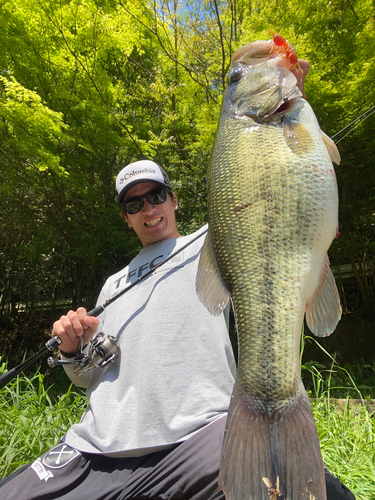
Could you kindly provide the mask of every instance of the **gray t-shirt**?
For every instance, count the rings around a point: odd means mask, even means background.
[[[227,412],[234,381],[235,363],[224,316],[213,317],[201,303],[195,292],[195,281],[200,252],[204,241],[203,236],[110,305],[101,316],[101,331],[118,339],[121,347],[121,359],[103,370],[93,369],[82,377],[75,376],[70,368],[66,368],[68,375],[77,385],[86,386],[90,405],[79,423],[72,426],[65,436],[66,443],[84,452],[121,456],[138,456],[159,450],[186,439]],[[142,249],[126,268],[109,278],[105,284],[98,299],[98,304],[102,304],[196,236],[198,232],[189,236],[165,240]]]

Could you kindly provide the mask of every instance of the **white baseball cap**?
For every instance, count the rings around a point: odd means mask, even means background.
[[[141,160],[128,165],[121,170],[116,179],[116,183],[117,199],[119,203],[121,203],[126,192],[134,185],[145,182],[154,182],[170,189],[172,189],[168,176],[162,168],[154,162],[149,160]]]

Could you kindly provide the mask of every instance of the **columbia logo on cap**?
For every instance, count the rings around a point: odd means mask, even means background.
[[[134,176],[142,174],[156,174],[156,171],[152,169],[146,168],[146,169],[135,171],[134,169],[132,172],[128,173],[126,173],[124,177],[119,180],[119,184],[122,185],[126,181]]]
[[[170,189],[172,188],[168,177],[165,171],[158,165],[154,162],[149,160],[142,160],[128,165],[121,170],[116,179],[116,189],[118,196],[117,198],[119,203],[122,201],[125,194],[132,186],[144,182],[154,182]]]

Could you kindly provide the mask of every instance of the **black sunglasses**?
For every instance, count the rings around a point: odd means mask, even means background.
[[[161,204],[165,202],[167,198],[167,192],[171,192],[165,188],[157,188],[152,190],[151,190],[144,194],[143,195],[131,198],[122,202],[121,205],[123,212],[127,213],[132,215],[137,213],[143,208],[144,204],[144,198],[150,205],[157,205]]]

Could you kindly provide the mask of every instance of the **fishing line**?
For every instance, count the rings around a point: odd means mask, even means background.
[[[375,105],[374,105],[366,111],[360,116],[355,119],[350,123],[338,132],[331,137],[331,139],[333,139],[359,120],[361,120],[361,121],[342,137],[337,141],[334,143],[337,144],[353,131],[356,128],[361,124],[370,116],[374,113],[375,113]],[[360,119],[363,118],[362,120]]]

